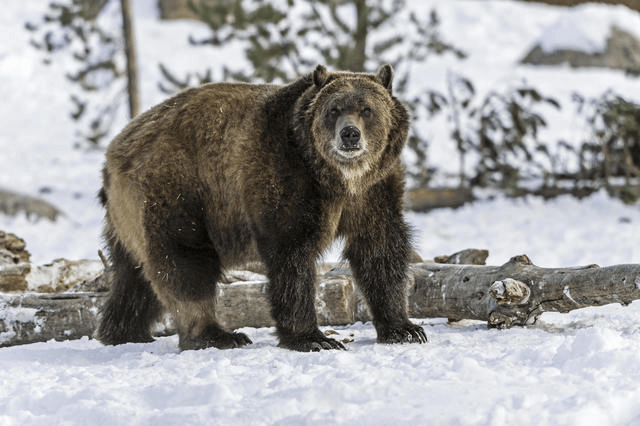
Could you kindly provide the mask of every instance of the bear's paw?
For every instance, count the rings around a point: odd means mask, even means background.
[[[279,333],[280,338],[280,342],[278,346],[284,348],[301,352],[317,352],[323,350],[332,350],[330,349],[347,350],[342,343],[326,336],[318,330],[313,331],[315,332],[305,333]]]
[[[213,347],[220,349],[227,349],[238,348],[253,343],[246,334],[237,332],[228,332],[217,326],[209,326],[198,336],[192,338],[180,339],[179,346],[181,350],[195,350]]]
[[[421,326],[411,323],[407,323],[400,326],[388,326],[378,330],[377,342],[380,343],[390,344],[403,343],[425,343],[428,341],[425,333]]]

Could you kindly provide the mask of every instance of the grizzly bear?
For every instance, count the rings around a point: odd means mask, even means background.
[[[105,237],[110,253],[109,281],[112,290],[103,308],[97,336],[104,344],[153,341],[149,328],[165,310],[174,316],[181,350],[207,348],[233,348],[252,343],[245,334],[225,331],[216,320],[216,284],[226,268],[257,260],[263,262],[268,276],[268,296],[280,346],[299,351],[345,348],[318,330],[314,301],[316,260],[337,236],[345,241],[344,257],[349,261],[352,273],[369,306],[379,343],[426,342],[424,330],[408,320],[406,305],[407,266],[411,250],[409,230],[403,218],[404,173],[399,156],[408,136],[409,120],[407,109],[392,95],[393,68],[385,64],[376,74],[327,71],[323,66],[287,85],[231,83],[208,84],[183,91],[133,119],[107,148],[100,198],[106,209]]]

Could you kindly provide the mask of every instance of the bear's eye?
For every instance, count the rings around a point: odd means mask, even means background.
[[[330,111],[330,115],[335,118],[336,117],[340,114],[340,113],[339,109],[334,107]]]
[[[370,108],[369,107],[365,107],[362,111],[362,116],[366,118],[368,118],[370,117],[372,112]]]

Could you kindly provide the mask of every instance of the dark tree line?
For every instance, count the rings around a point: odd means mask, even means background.
[[[191,45],[216,48],[231,42],[242,42],[245,47],[245,56],[251,67],[235,68],[227,63],[222,66],[222,80],[281,82],[290,80],[322,63],[332,68],[357,72],[373,72],[383,63],[391,63],[396,71],[393,90],[408,103],[415,119],[425,118],[429,115],[419,96],[408,97],[407,89],[410,78],[420,78],[411,73],[412,65],[425,62],[430,56],[450,53],[461,59],[466,56],[462,50],[448,42],[441,33],[439,18],[435,10],[422,14],[408,10],[404,0],[286,0],[280,9],[271,2],[260,0],[220,0],[213,2],[196,2],[189,0],[189,9],[210,27],[211,35],[203,39],[190,38]],[[179,89],[212,81],[213,69],[199,70],[182,77],[177,76],[163,65],[159,66],[166,80],[159,87],[166,93],[173,93]],[[432,172],[426,165],[428,142],[414,127],[409,142],[409,147],[415,154],[417,167],[412,167],[414,180],[426,185]]]
[[[421,79],[412,71],[413,65],[423,63],[433,55],[452,54],[462,60],[466,57],[462,49],[449,43],[441,32],[439,16],[435,10],[420,13],[408,10],[404,0],[286,0],[276,3],[263,0],[188,0],[188,7],[195,16],[208,25],[211,34],[203,38],[189,37],[190,45],[216,49],[234,42],[243,47],[246,61],[242,64],[224,63],[215,68],[201,69],[179,76],[162,64],[158,64],[164,79],[158,83],[161,90],[170,95],[186,87],[218,80],[281,82],[288,81],[322,63],[333,69],[373,72],[383,63],[391,63],[395,69],[394,90],[410,107],[414,120],[428,120],[438,114],[447,114],[450,131],[449,143],[454,143],[458,154],[459,172],[456,183],[461,187],[494,187],[516,196],[535,179],[541,192],[574,186],[574,194],[583,194],[604,187],[630,201],[640,196],[640,106],[611,91],[589,100],[576,93],[574,100],[577,115],[583,120],[591,135],[577,148],[563,141],[542,140],[540,130],[548,125],[541,110],[557,110],[562,107],[558,101],[526,83],[505,90],[498,88],[481,96],[476,93],[472,76],[463,76],[450,72],[446,77],[448,89],[444,94],[429,89],[418,93],[407,91],[412,79]],[[136,62],[129,0],[61,0],[51,3],[41,23],[26,26],[34,33],[33,45],[48,56],[60,51],[70,51],[78,66],[66,76],[81,88],[80,94],[72,95],[73,118],[87,123],[80,130],[80,137],[98,147],[112,131],[111,123],[124,95],[128,101],[131,118],[138,113]],[[427,187],[436,170],[428,162],[428,140],[413,127],[408,146],[416,163],[408,168],[415,185]],[[121,24],[105,28],[97,23],[96,16],[118,7]],[[567,167],[568,163],[578,164],[578,169]]]

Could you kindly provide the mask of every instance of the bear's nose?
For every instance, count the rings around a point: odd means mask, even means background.
[[[361,135],[360,130],[356,127],[351,125],[345,127],[341,129],[340,133],[340,137],[342,142],[340,149],[344,151],[352,151],[360,149],[359,144],[360,137]]]

